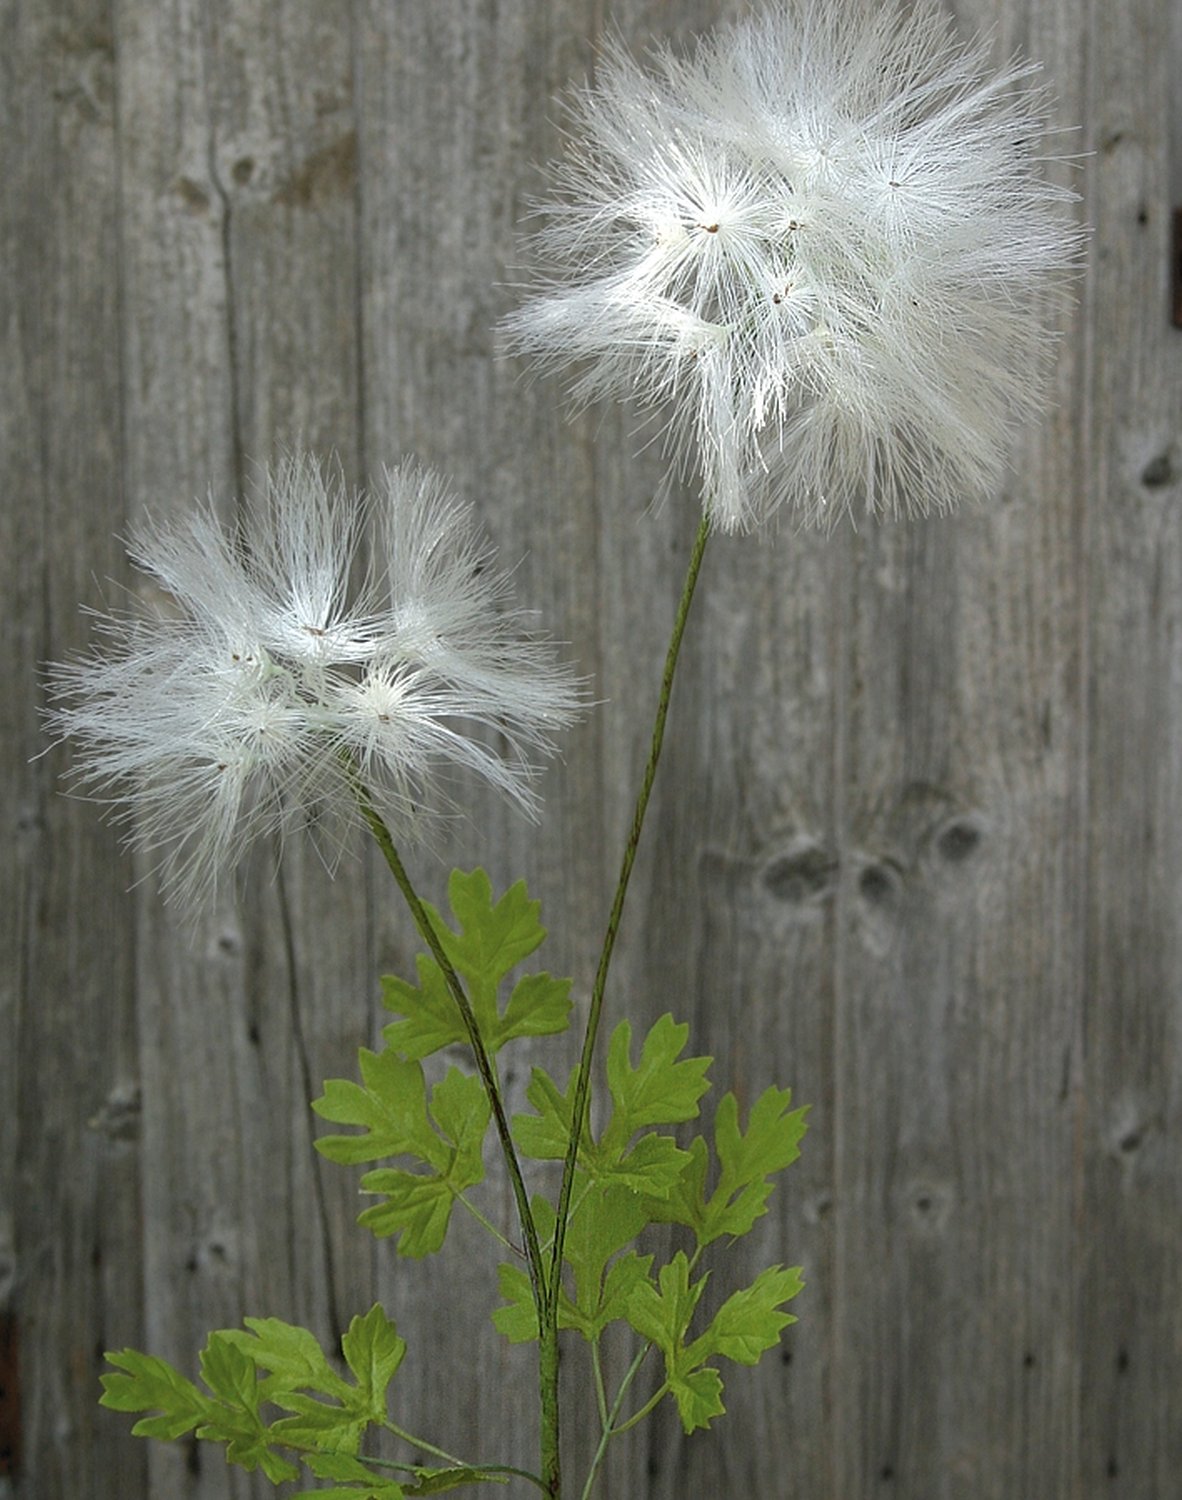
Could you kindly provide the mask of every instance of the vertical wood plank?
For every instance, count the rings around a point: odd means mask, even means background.
[[[1078,737],[1083,609],[1080,532],[1083,459],[1070,437],[1083,412],[1072,394],[1081,348],[1079,326],[1068,321],[1055,384],[1060,413],[1022,435],[1011,481],[988,513],[865,533],[849,543],[845,576],[850,651],[840,758],[843,864],[837,1064],[838,1313],[833,1333],[836,1430],[845,1434],[832,1483],[835,1493],[1068,1496],[1077,1493],[1076,1132],[1083,748]],[[956,7],[964,26],[994,24],[998,59],[1017,47],[1049,61],[1062,122],[1076,118],[1081,62],[1076,26],[1044,16],[1036,37],[1027,29],[1029,7]]]
[[[0,322],[6,355],[0,363],[0,448],[4,501],[0,532],[7,671],[0,709],[5,847],[0,905],[0,1306],[19,1334],[21,1431],[7,1480],[21,1493],[100,1495],[111,1485],[142,1490],[145,1455],[97,1410],[99,1351],[117,1323],[133,1341],[143,1334],[137,1230],[138,1102],[132,980],[133,947],[126,865],[91,810],[57,793],[69,754],[58,747],[42,759],[42,664],[80,647],[86,631],[77,603],[94,597],[94,578],[121,571],[109,534],[120,524],[121,504],[117,250],[115,112],[111,7],[85,1],[6,8],[0,22],[0,105],[5,115],[5,190],[0,207]]]
[[[126,0],[120,26],[127,293],[129,502],[132,512],[184,510],[207,485],[228,521],[237,496],[281,450],[303,444],[336,453],[353,481],[357,455],[356,141],[352,101],[353,49],[348,5],[320,5],[311,10],[228,3],[152,5]],[[369,1305],[369,1246],[349,1232],[356,1188],[325,1171],[312,1149],[311,1101],[324,1077],[351,1069],[357,1041],[369,1039],[376,982],[366,963],[369,922],[363,873],[334,887],[314,855],[293,845],[280,871],[272,848],[251,859],[242,884],[194,928],[161,904],[153,881],[141,888],[139,981],[144,1063],[146,1252],[149,1346],[190,1370],[208,1328],[238,1325],[246,1313],[306,1323],[331,1347],[349,1313]],[[192,1443],[152,1447],[151,1488],[175,1496],[266,1494],[266,1481],[227,1470],[216,1449]]]
[[[1182,727],[1178,687],[1182,679],[1182,333],[1169,323],[1169,222],[1181,164],[1169,160],[1171,126],[1182,129],[1176,96],[1182,37],[1171,8],[1143,1],[1115,9],[1090,8],[1091,70],[1087,144],[1095,229],[1088,293],[1092,355],[1088,501],[1088,736],[1089,778],[1085,989],[1084,1196],[1080,1238],[1083,1343],[1081,1457],[1085,1494],[1151,1495],[1175,1488],[1182,1463],[1182,1355],[1177,1322],[1182,1300],[1182,1196],[1178,1176],[1182,1105],[1182,960],[1179,921],[1182,898]]]

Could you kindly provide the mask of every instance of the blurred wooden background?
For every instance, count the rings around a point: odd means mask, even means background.
[[[163,514],[211,488],[229,510],[257,463],[296,441],[337,452],[351,480],[409,453],[454,475],[517,570],[519,597],[540,609],[605,699],[549,777],[540,831],[483,802],[443,859],[417,861],[421,887],[438,900],[450,858],[529,880],[552,930],[550,965],[589,984],[696,512],[687,496],[645,513],[661,468],[617,409],[567,421],[556,382],[531,384],[496,354],[492,325],[513,303],[518,219],[560,142],[554,96],[588,74],[610,23],[630,42],[686,37],[742,6],[703,0],[8,0],[0,6],[0,434],[0,559],[6,626],[0,984],[0,1304],[4,1355],[0,1493],[28,1500],[213,1500],[266,1494],[208,1446],[146,1444],[96,1404],[103,1348],[139,1345],[193,1368],[206,1332],[252,1313],[308,1322],[325,1340],[379,1295],[412,1344],[396,1388],[405,1424],[484,1459],[529,1462],[535,1430],[529,1353],[504,1348],[491,1327],[492,1261],[464,1226],[441,1262],[403,1263],[355,1227],[357,1174],[317,1159],[308,1101],[380,1027],[377,974],[407,968],[416,944],[386,876],[367,855],[330,883],[309,850],[292,845],[278,876],[260,859],[241,901],[226,900],[191,942],[91,806],[60,795],[64,750],[41,757],[39,665],[83,645],[93,607],[130,579],[116,536],[146,507]],[[1072,136],[1093,244],[1057,363],[1055,411],[1020,435],[1013,480],[992,507],[925,524],[715,542],[707,562],[672,714],[672,742],[642,851],[615,975],[612,1015],[675,1013],[747,1098],[775,1080],[813,1104],[810,1135],[743,1264],[804,1263],[800,1322],[756,1372],[726,1367],[729,1417],[687,1442],[670,1405],[613,1452],[605,1497],[766,1496],[781,1500],[1166,1500],[1182,1482],[1182,331],[1169,325],[1170,213],[1182,200],[1182,20],[1170,0],[957,0],[957,20],[1044,61]],[[567,1418],[570,1472],[587,1456],[592,1412]],[[569,1390],[586,1386],[580,1350],[570,1352]]]

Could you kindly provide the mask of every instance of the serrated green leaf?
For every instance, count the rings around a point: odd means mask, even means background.
[[[635,1251],[628,1251],[611,1264],[604,1275],[597,1306],[580,1331],[591,1341],[598,1337],[610,1322],[625,1319],[632,1294],[638,1286],[648,1281],[654,1256],[650,1254],[642,1256]]]
[[[513,1344],[535,1341],[539,1336],[537,1312],[529,1277],[519,1266],[502,1262],[497,1269],[498,1288],[505,1304],[494,1309],[491,1317],[495,1327]]]
[[[705,1140],[697,1135],[690,1143],[685,1162],[678,1180],[661,1194],[646,1197],[646,1210],[651,1222],[683,1224],[693,1229],[701,1242],[706,1217],[705,1186],[709,1161],[709,1149]]]
[[[297,1478],[299,1469],[270,1449],[271,1434],[259,1415],[260,1385],[253,1361],[223,1333],[215,1332],[210,1335],[200,1360],[202,1377],[208,1387],[221,1400],[212,1403],[201,1426],[196,1429],[196,1437],[225,1443],[227,1461],[250,1471],[260,1468],[272,1482]]]
[[[780,1305],[800,1290],[799,1271],[774,1267],[762,1273],[751,1286],[729,1297],[704,1334],[688,1345],[685,1339],[707,1278],[691,1282],[689,1262],[682,1251],[660,1270],[656,1287],[648,1280],[638,1283],[628,1297],[627,1320],[635,1330],[660,1348],[665,1358],[667,1384],[676,1401],[686,1433],[709,1425],[712,1418],[723,1413],[721,1375],[704,1361],[717,1354],[744,1364],[755,1364],[762,1352],[776,1344],[782,1328],[794,1319],[780,1311]]]
[[[685,1356],[694,1365],[715,1354],[745,1365],[755,1365],[766,1350],[775,1346],[784,1327],[796,1321],[795,1317],[780,1310],[783,1304],[798,1294],[803,1286],[800,1267],[786,1269],[776,1266],[764,1270],[751,1285],[731,1295],[718,1311],[706,1332],[689,1347]]]
[[[721,1395],[723,1383],[717,1371],[709,1366],[677,1375],[670,1379],[670,1390],[676,1401],[684,1430],[688,1434],[697,1429],[709,1427],[711,1419],[725,1413]]]
[[[361,1191],[383,1196],[387,1201],[364,1210],[357,1221],[380,1237],[398,1235],[397,1252],[415,1259],[438,1250],[445,1238],[456,1194],[484,1179],[483,1142],[492,1111],[479,1078],[453,1068],[432,1088],[428,1110],[421,1063],[398,1059],[390,1050],[377,1055],[363,1049],[360,1055],[365,1088],[336,1081],[326,1086],[325,1095],[313,1105],[324,1117],[343,1122],[369,1125],[368,1135],[323,1137],[315,1143],[326,1156],[339,1161],[358,1162],[391,1155],[411,1155],[432,1169],[427,1173],[386,1167],[367,1172],[361,1180]]]
[[[637,1131],[653,1123],[678,1123],[699,1113],[697,1101],[710,1085],[704,1075],[712,1060],[707,1057],[678,1060],[688,1036],[688,1026],[678,1026],[667,1014],[646,1035],[638,1066],[633,1068],[630,1055],[632,1032],[627,1020],[616,1027],[609,1042],[607,1072],[614,1108],[600,1141],[593,1141],[588,1127],[580,1144],[578,1164],[591,1178],[659,1197],[675,1190],[689,1159],[672,1137],[650,1132],[630,1146]],[[577,1068],[563,1091],[544,1069],[535,1067],[525,1094],[537,1113],[513,1117],[513,1136],[523,1154],[539,1160],[564,1159],[572,1129]]]
[[[529,898],[524,881],[517,881],[494,905],[491,883],[485,871],[479,868],[469,872],[451,871],[448,889],[449,903],[459,923],[459,932],[450,932],[449,957],[466,977],[491,981],[494,985],[544,942],[546,933],[539,920],[540,903]]]
[[[592,1168],[602,1179],[658,1199],[667,1197],[677,1189],[690,1158],[687,1152],[679,1148],[673,1138],[655,1133],[649,1133],[641,1136],[630,1149],[622,1153],[617,1161],[594,1159]]]
[[[619,1023],[612,1034],[607,1054],[607,1080],[615,1111],[609,1131],[615,1126],[626,1139],[644,1126],[682,1122],[698,1116],[698,1101],[710,1087],[705,1074],[713,1059],[699,1056],[677,1061],[688,1039],[689,1025],[677,1023],[666,1013],[652,1026],[644,1041],[638,1066],[631,1067],[631,1025],[626,1021]]]
[[[419,982],[417,987],[396,976],[383,976],[381,983],[385,1008],[405,1018],[388,1024],[383,1029],[383,1037],[389,1048],[410,1060],[422,1059],[447,1046],[468,1041],[468,1033],[439,966],[431,956],[419,954],[415,961]]]
[[[489,1049],[495,1053],[510,1040],[520,1037],[555,1034],[567,1030],[572,1006],[570,995],[572,980],[556,979],[546,972],[523,976],[514,987],[504,1013],[494,1027]]]
[[[515,986],[503,1014],[498,1011],[499,989],[509,973],[542,943],[546,934],[538,919],[539,903],[529,899],[524,882],[517,882],[494,904],[490,880],[482,869],[469,872],[453,871],[449,880],[449,899],[456,926],[450,926],[433,906],[425,909],[446,955],[464,983],[484,1046],[493,1054],[515,1037],[549,1034],[566,1029],[570,1012],[570,982],[544,974],[525,975]],[[452,1043],[467,1041],[467,1032],[435,959],[422,954],[416,961],[418,987],[391,976],[383,980],[383,1003],[404,1019],[388,1024],[383,1033],[389,1047],[410,1059],[420,1059]]]
[[[127,1348],[105,1354],[106,1361],[125,1373],[103,1375],[100,1380],[103,1387],[100,1405],[121,1412],[159,1411],[160,1415],[140,1419],[132,1428],[133,1435],[170,1440],[183,1436],[207,1418],[214,1402],[163,1359]]]
[[[369,1420],[363,1415],[354,1414],[341,1405],[329,1405],[309,1395],[289,1391],[282,1394],[278,1402],[292,1415],[279,1419],[268,1430],[273,1440],[297,1449],[313,1449],[333,1453],[356,1454]]]
[[[315,1141],[316,1149],[331,1160],[350,1165],[401,1155],[413,1155],[439,1166],[438,1140],[427,1119],[425,1079],[420,1063],[402,1059],[389,1048],[378,1054],[363,1048],[358,1052],[363,1086],[344,1080],[329,1080],[324,1086],[324,1094],[311,1105],[318,1114],[334,1123],[365,1126],[367,1132],[354,1136],[324,1136]]]
[[[354,1481],[383,1485],[390,1483],[381,1473],[376,1473],[361,1459],[354,1456],[340,1453],[311,1453],[304,1456],[304,1463],[316,1477]],[[357,1492],[349,1491],[351,1495]]]
[[[407,1344],[397,1333],[395,1324],[387,1318],[381,1304],[375,1304],[365,1316],[354,1316],[341,1342],[342,1353],[357,1382],[355,1405],[371,1422],[382,1422],[387,1416],[386,1391],[405,1356]]]
[[[237,1330],[211,1332],[200,1356],[201,1377],[214,1394],[231,1405],[257,1414],[259,1403],[258,1377],[253,1361],[239,1349],[235,1341]]]
[[[698,1101],[709,1086],[705,1074],[712,1060],[705,1056],[678,1060],[688,1037],[688,1026],[676,1024],[667,1013],[650,1029],[642,1045],[639,1063],[634,1068],[631,1059],[632,1029],[626,1020],[615,1027],[608,1045],[606,1070],[613,1111],[598,1141],[582,1154],[586,1169],[596,1178],[623,1182],[658,1199],[673,1192],[689,1159],[671,1137],[649,1132],[629,1150],[634,1134],[648,1125],[680,1123],[698,1115]]]
[[[718,1184],[709,1196],[706,1191],[709,1153],[704,1139],[698,1136],[690,1143],[690,1160],[677,1183],[666,1193],[651,1195],[647,1206],[652,1221],[681,1223],[693,1229],[702,1247],[725,1235],[735,1237],[748,1233],[764,1212],[773,1187],[770,1176],[796,1161],[806,1126],[807,1107],[789,1111],[791,1091],[768,1087],[752,1107],[746,1132],[740,1128],[737,1099],[729,1092],[719,1103],[714,1126],[715,1148],[720,1164]]]
[[[527,1099],[538,1113],[534,1115],[519,1114],[513,1117],[511,1127],[514,1140],[523,1154],[537,1160],[560,1160],[565,1157],[572,1127],[575,1091],[577,1086],[578,1068],[573,1069],[564,1093],[545,1070],[535,1066],[531,1071],[531,1078],[526,1090]],[[584,1133],[584,1145],[590,1146],[589,1133]]]
[[[402,1500],[406,1492],[399,1482],[375,1473],[361,1461],[348,1455],[332,1453],[304,1455],[304,1462],[313,1475],[322,1478],[357,1481],[347,1486],[335,1486],[331,1488],[302,1491],[290,1500],[348,1500]]]
[[[656,1344],[671,1365],[675,1365],[692,1317],[710,1274],[691,1284],[688,1258],[680,1250],[669,1263],[660,1268],[657,1287],[649,1281],[639,1284],[628,1299],[627,1321],[643,1337]]]
[[[378,1169],[362,1178],[362,1190],[384,1196],[386,1201],[364,1210],[356,1222],[379,1238],[397,1236],[396,1247],[398,1255],[416,1259],[438,1252],[444,1242],[455,1197],[444,1180],[394,1169]]]
[[[273,1318],[245,1317],[244,1322],[249,1332],[240,1330],[220,1330],[219,1339],[234,1346],[257,1368],[265,1369],[277,1378],[269,1384],[267,1399],[274,1399],[270,1389],[311,1389],[346,1401],[353,1390],[332,1368],[314,1335],[307,1329]]]
[[[634,1240],[646,1223],[644,1204],[638,1194],[619,1184],[594,1182],[578,1172],[574,1186],[573,1206],[564,1241],[564,1260],[573,1269],[575,1290],[567,1322],[592,1342],[609,1319],[604,1317],[602,1304],[604,1272],[610,1259]]]
[[[491,1114],[491,1108],[481,1080],[476,1074],[465,1074],[451,1067],[444,1078],[434,1085],[431,1094],[430,1114],[441,1136],[451,1149],[452,1160],[448,1165],[448,1178],[460,1188],[469,1186],[483,1179],[482,1145]]]

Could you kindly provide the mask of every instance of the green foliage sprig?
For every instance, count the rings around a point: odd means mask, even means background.
[[[730,1294],[703,1328],[693,1327],[710,1271],[697,1273],[702,1254],[714,1241],[745,1236],[766,1211],[775,1176],[797,1158],[807,1110],[790,1108],[790,1091],[769,1087],[754,1103],[743,1126],[736,1096],[728,1092],[717,1106],[712,1133],[681,1140],[673,1129],[699,1119],[712,1059],[684,1055],[690,1028],[665,1014],[637,1042],[627,1019],[616,1024],[606,1050],[607,1117],[597,1132],[586,1120],[580,1133],[558,1304],[558,1327],[578,1334],[590,1345],[603,1436],[583,1492],[589,1494],[608,1442],[671,1396],[688,1433],[724,1413],[717,1359],[754,1365],[793,1320],[783,1307],[802,1289],[801,1269],[773,1266]],[[498,1464],[466,1462],[403,1429],[390,1414],[388,1389],[406,1354],[406,1344],[380,1306],[354,1319],[340,1342],[346,1375],[329,1359],[312,1333],[275,1318],[245,1318],[245,1329],[212,1332],[200,1360],[201,1388],[158,1357],[125,1350],[107,1357],[119,1373],[104,1375],[102,1404],[123,1412],[151,1412],[132,1428],[137,1435],[169,1439],[189,1435],[224,1444],[227,1461],[281,1482],[306,1473],[333,1485],[306,1493],[357,1500],[392,1500],[520,1475],[546,1491],[544,1477]],[[360,1190],[378,1200],[358,1220],[377,1237],[393,1237],[399,1255],[417,1259],[442,1249],[457,1204],[473,1215],[504,1248],[514,1245],[467,1194],[485,1180],[484,1152],[492,1111],[482,1078],[452,1065],[429,1084],[423,1061],[468,1038],[438,960],[426,952],[416,959],[418,984],[387,976],[383,1004],[396,1017],[383,1028],[383,1050],[359,1050],[360,1081],[330,1079],[312,1106],[323,1119],[352,1131],[321,1136],[315,1144],[324,1157],[347,1166],[384,1163],[363,1173]],[[486,1052],[493,1061],[512,1040],[564,1032],[572,1015],[571,982],[540,971],[511,976],[545,941],[538,908],[520,881],[496,900],[484,870],[449,878],[450,922],[424,905],[432,931],[465,986]],[[533,1111],[514,1116],[511,1133],[523,1158],[540,1163],[564,1161],[571,1143],[578,1069],[562,1085],[536,1066],[525,1094]],[[512,1345],[540,1341],[544,1312],[530,1278],[518,1259],[500,1264],[494,1325]],[[610,1400],[604,1385],[600,1341],[613,1323],[629,1330],[635,1358]],[[441,1458],[439,1466],[394,1465],[361,1452],[367,1436],[385,1431]],[[664,1379],[652,1396],[630,1414],[623,1409],[636,1372],[653,1348],[664,1358]],[[693,1242],[662,1264],[636,1244],[653,1224],[680,1226]],[[555,1244],[557,1206],[536,1190],[529,1209],[544,1257]]]

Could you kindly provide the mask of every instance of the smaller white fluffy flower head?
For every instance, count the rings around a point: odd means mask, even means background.
[[[926,513],[995,489],[1005,464],[1012,427],[1040,391],[1050,343],[1037,296],[1075,261],[1080,237],[1061,212],[1070,193],[1044,180],[1037,155],[1049,99],[1028,81],[1036,66],[1018,61],[994,72],[983,44],[960,45],[935,0],[867,5],[855,0],[779,0],[757,15],[705,37],[687,60],[659,50],[648,72],[617,48],[572,103],[569,147],[537,243],[548,284],[504,323],[511,347],[556,368],[575,367],[572,395],[581,403],[612,394],[666,414],[665,440],[675,471],[697,470],[707,513],[723,529],[747,528],[783,505],[807,521],[831,522],[857,504],[878,514]]]
[[[363,822],[356,791],[360,782],[398,840],[417,835],[431,814],[450,806],[445,789],[449,768],[473,770],[531,815],[536,812],[535,759],[579,713],[583,690],[510,602],[509,581],[470,515],[440,478],[412,466],[386,472],[373,498],[349,493],[312,458],[296,454],[267,473],[237,532],[227,532],[208,509],[177,522],[147,527],[135,537],[130,555],[174,601],[171,613],[100,617],[101,644],[88,658],[50,668],[51,725],[75,746],[74,780],[130,823],[132,843],[160,853],[165,886],[184,899],[199,902],[258,836],[310,820],[323,830]],[[373,542],[364,568],[358,559],[366,541]]]

